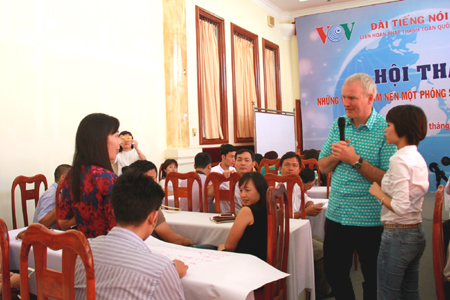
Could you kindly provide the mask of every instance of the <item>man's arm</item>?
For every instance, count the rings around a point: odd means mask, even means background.
[[[73,218],[72,218],[68,220],[63,220],[59,219],[59,223],[62,230],[63,229],[69,228],[75,225],[76,225],[76,220],[74,216]]]
[[[56,221],[56,208],[53,208],[50,212],[46,214],[43,218],[37,222],[43,225],[48,228],[50,228]]]
[[[319,168],[322,173],[326,173],[333,172],[336,167],[339,163],[340,162],[339,160],[334,158],[332,154],[330,155],[322,158],[318,161],[319,165]]]
[[[164,221],[155,228],[155,231],[158,236],[163,240],[167,242],[180,245],[184,245],[184,246],[193,244],[191,240],[182,236],[183,235],[177,234],[170,228],[170,227],[167,222]]]
[[[330,157],[330,156],[345,163],[352,165],[360,159],[360,155],[356,153],[353,146],[349,146],[348,144],[350,141],[349,139],[345,141],[340,141],[336,143],[332,144],[332,154],[326,158]],[[361,166],[358,170],[365,178],[371,182],[376,182],[381,186],[381,181],[386,171],[374,166],[365,160],[364,160]]]

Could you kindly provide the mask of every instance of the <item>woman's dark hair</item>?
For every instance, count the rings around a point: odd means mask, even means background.
[[[243,175],[239,181],[239,188],[244,187],[250,181],[252,181],[254,185],[260,196],[260,200],[256,203],[253,205],[255,205],[266,208],[266,197],[267,193],[268,185],[263,175],[257,172],[248,172]]]
[[[427,119],[425,114],[421,108],[413,105],[400,105],[395,107],[394,107],[387,113],[386,118],[387,122],[394,124],[395,130],[399,138],[406,136],[409,145],[414,145],[418,146],[421,140],[425,139],[427,132]]]
[[[132,132],[127,131],[123,131],[119,133],[119,137],[127,134],[130,135],[132,139],[134,139],[132,134],[130,133]],[[120,146],[120,148],[119,152],[122,152],[123,150],[122,146]],[[132,150],[134,147],[132,144],[131,146]]]
[[[108,136],[117,132],[120,124],[117,118],[101,113],[95,113],[87,116],[81,121],[78,127],[76,135],[75,150],[72,166],[72,188],[73,200],[76,204],[80,199],[80,191],[81,169],[82,165],[86,166],[93,165],[98,166],[113,172],[108,152],[107,145]]]
[[[175,164],[178,169],[178,164],[176,160],[174,159],[166,159],[161,168],[162,176],[161,174],[161,179],[165,179],[167,175],[165,170],[169,165],[174,164]]]

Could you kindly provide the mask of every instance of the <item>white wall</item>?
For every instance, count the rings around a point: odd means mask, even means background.
[[[99,0],[81,1],[24,1],[0,0],[0,97],[1,109],[0,124],[4,136],[0,155],[0,215],[11,228],[10,190],[12,182],[17,175],[31,175],[43,173],[52,184],[54,167],[63,163],[71,163],[73,154],[75,133],[81,119],[91,112],[103,112],[117,117],[121,123],[120,130],[129,130],[139,142],[141,150],[158,165],[163,161],[166,147],[165,124],[165,104],[162,27],[162,1],[103,1]],[[284,110],[292,111],[296,84],[283,69],[290,70],[299,64],[291,62],[291,42],[282,40],[277,19],[274,28],[267,27],[267,12],[249,0],[186,0],[189,112],[190,128],[198,128],[195,25],[195,4],[220,16],[226,20],[227,84],[230,142],[233,142],[230,22],[259,35],[260,62],[262,60],[261,37],[280,45],[283,106]],[[264,104],[264,79],[262,65],[260,63],[261,95]],[[199,147],[198,135],[190,138],[190,147]],[[19,226],[24,223],[19,216]]]

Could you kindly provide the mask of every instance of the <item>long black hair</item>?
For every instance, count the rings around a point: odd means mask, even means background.
[[[83,118],[78,127],[76,135],[75,150],[72,166],[72,188],[73,200],[76,204],[80,199],[81,166],[95,165],[113,172],[108,152],[107,145],[108,136],[117,132],[120,124],[117,118],[101,113],[94,113]]]

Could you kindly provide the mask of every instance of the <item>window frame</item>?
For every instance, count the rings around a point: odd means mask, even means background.
[[[259,67],[260,69],[259,60],[259,56],[258,35],[255,34],[233,23],[230,23],[231,33],[231,44],[232,66],[233,93],[233,109],[234,139],[235,143],[241,143],[254,142],[254,137],[242,138],[237,138],[237,106],[236,101],[235,64],[234,41],[234,35],[236,34],[241,36],[245,38],[253,43],[253,52],[255,83],[255,87],[257,100],[256,107],[261,107],[261,97],[260,84]]]
[[[267,81],[265,63],[265,50],[266,48],[270,50],[274,51],[275,75],[276,102],[276,110],[282,110],[281,87],[280,64],[280,58],[279,47],[278,45],[267,40],[262,37],[263,59],[264,84],[265,107],[268,108],[267,97]]]
[[[227,98],[226,64],[225,28],[225,23],[224,19],[196,5],[195,7],[196,21],[196,28],[197,74],[197,88],[199,129],[199,145],[218,144],[229,143],[228,121]],[[220,87],[220,115],[221,119],[220,121],[222,129],[223,139],[218,138],[216,139],[209,139],[203,136],[203,119],[202,106],[203,108],[201,89],[201,70],[200,47],[199,23],[202,18],[207,19],[209,22],[217,25],[217,38],[219,55],[220,81],[219,85]]]

